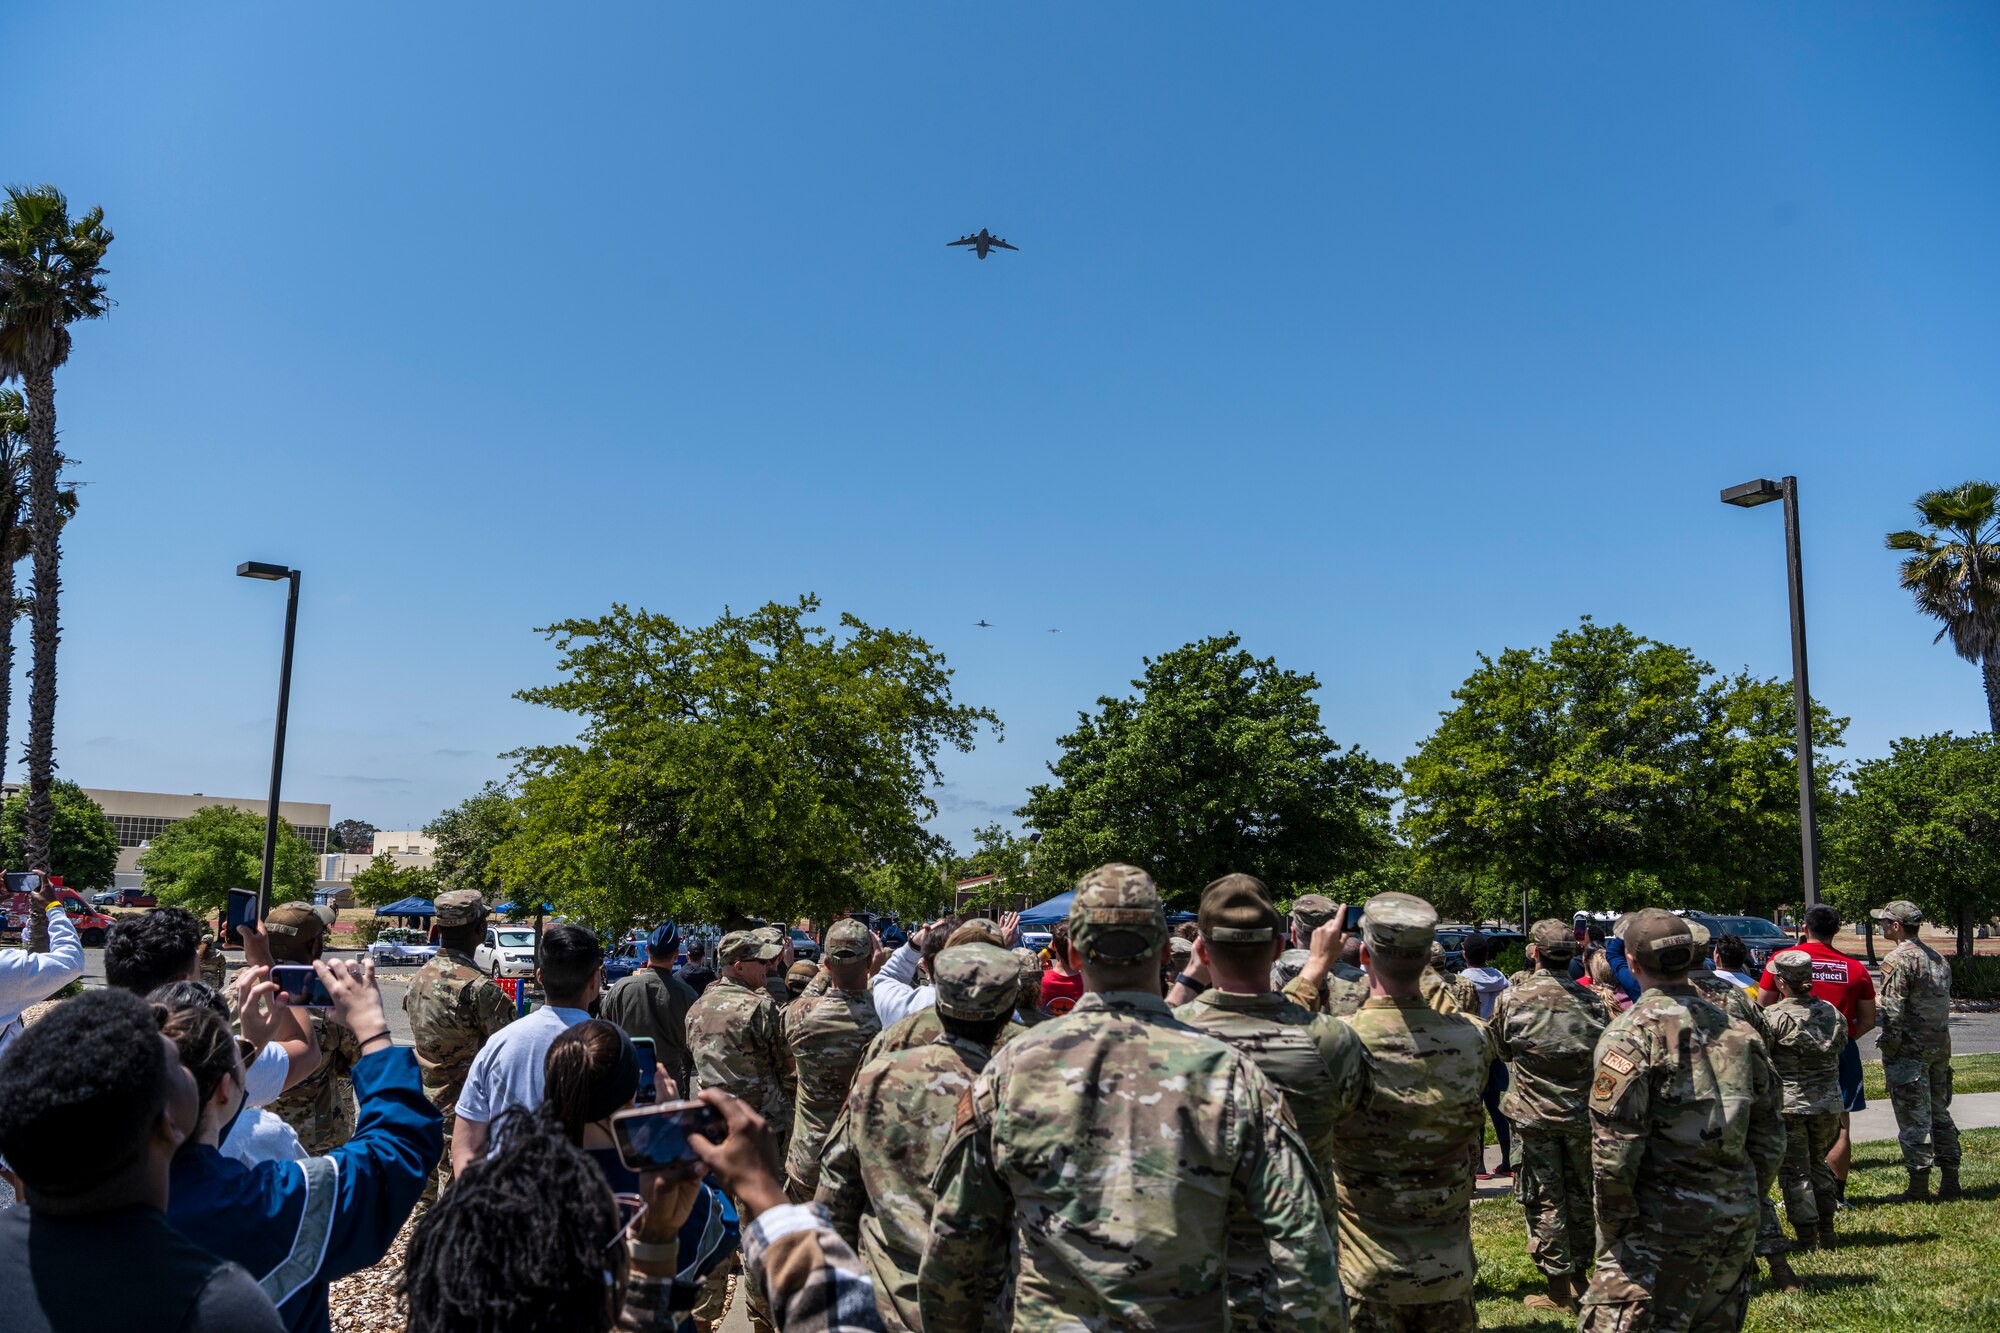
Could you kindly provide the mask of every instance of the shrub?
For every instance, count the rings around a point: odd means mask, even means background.
[[[1506,976],[1511,977],[1516,973],[1526,969],[1525,946],[1520,944],[1511,944],[1497,952],[1491,961],[1490,965]]]
[[[400,924],[395,918],[379,917],[371,916],[352,922],[349,934],[351,947],[365,950],[378,938],[382,931]]]
[[[2000,1000],[2000,956],[1984,955],[1967,957],[1948,957],[1952,977],[1951,992],[1953,999],[1974,1000]]]

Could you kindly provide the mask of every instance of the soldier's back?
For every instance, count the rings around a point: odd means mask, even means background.
[[[1512,1081],[1501,1102],[1501,1113],[1516,1124],[1582,1130],[1588,1129],[1587,1101],[1597,1044],[1612,1018],[1601,998],[1563,973],[1543,969],[1519,974],[1509,988],[1496,999],[1490,1025],[1501,1058],[1510,1062]]]
[[[1730,1019],[1746,1024],[1768,1046],[1766,1011],[1753,1002],[1743,988],[1705,968],[1697,968],[1688,973],[1687,980],[1706,1001],[1722,1010]]]
[[[1839,1057],[1847,1041],[1845,1018],[1830,1004],[1813,996],[1786,997],[1765,1011],[1768,1051],[1783,1088],[1785,1114],[1838,1114],[1844,1106],[1838,1080]]]
[[[309,1022],[320,1053],[320,1063],[311,1074],[266,1107],[292,1127],[308,1156],[324,1156],[350,1139],[354,1128],[355,1113],[351,1074],[361,1052],[353,1032],[323,1013],[313,1013]]]
[[[1900,1008],[1899,1040],[1896,1058],[1933,1061],[1950,1057],[1950,966],[1936,950],[1911,937],[1898,944],[1883,961],[1880,992],[1885,1006],[1893,1000]]]
[[[828,1134],[847,1097],[865,1049],[881,1029],[870,993],[835,990],[803,998],[787,1019],[787,1030],[797,1073],[794,1119],[786,1170],[798,1202],[809,1200],[818,1180],[820,1155]]]
[[[1332,1184],[1334,1127],[1364,1091],[1367,1077],[1360,1043],[1340,1019],[1315,1014],[1277,993],[1253,995],[1210,990],[1174,1011],[1178,1020],[1233,1047],[1251,1060],[1277,1088],[1326,1183]]]
[[[473,1060],[487,1037],[511,1020],[513,1007],[503,991],[465,956],[441,949],[414,976],[403,1002],[411,1024],[413,1045],[425,1094],[440,1108],[454,1104]]]
[[[788,1136],[792,1112],[789,1084],[792,1074],[788,1051],[784,1049],[781,1013],[764,989],[751,990],[725,975],[703,992],[688,1012],[687,1029],[699,1088],[719,1088],[747,1101],[773,1122],[773,1134]]]
[[[899,1052],[927,1047],[944,1035],[943,1025],[933,1004],[918,1010],[883,1029],[872,1038],[862,1058],[862,1063],[867,1064]],[[1011,1023],[1002,1029],[991,1048],[996,1052],[1016,1036],[1029,1030],[1026,1024]]]

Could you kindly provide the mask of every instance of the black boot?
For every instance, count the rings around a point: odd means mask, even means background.
[[[1785,1254],[1772,1254],[1766,1257],[1770,1272],[1770,1277],[1777,1290],[1784,1292],[1797,1292],[1803,1290],[1803,1283],[1791,1266]]]
[[[1908,1183],[1905,1192],[1890,1196],[1884,1201],[1891,1203],[1927,1203],[1932,1201],[1929,1186],[1930,1169],[1922,1170],[1907,1170]]]
[[[1819,1246],[1824,1249],[1832,1249],[1836,1243],[1836,1231],[1834,1221],[1830,1218],[1822,1218],[1818,1223],[1817,1230]]]
[[[1937,1201],[1942,1201],[1960,1198],[1962,1194],[1959,1176],[1959,1168],[1955,1166],[1941,1166],[1940,1171],[1940,1184],[1936,1197]]]

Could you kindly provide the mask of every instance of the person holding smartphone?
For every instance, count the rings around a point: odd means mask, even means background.
[[[47,999],[83,973],[85,960],[80,939],[46,874],[35,872],[7,872],[9,892],[27,892],[31,915],[44,921],[50,945],[46,953],[31,952],[27,949],[0,951],[0,1054],[23,1030],[22,1016],[28,1008]]]

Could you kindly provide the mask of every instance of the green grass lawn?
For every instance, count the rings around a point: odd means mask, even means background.
[[[1952,1060],[1954,1095],[2000,1091],[2000,1052],[1954,1056]],[[1864,1063],[1864,1090],[1871,1103],[1879,1099],[1886,1101],[1887,1096],[1882,1064],[1872,1061]]]
[[[1859,1145],[1847,1197],[1856,1207],[1839,1215],[1841,1238],[1835,1249],[1793,1256],[1807,1290],[1793,1295],[1777,1294],[1758,1281],[1747,1325],[1750,1330],[1882,1330],[1886,1333],[1913,1333],[1917,1330],[1993,1330],[2000,1327],[2000,1265],[1992,1250],[2000,1230],[2000,1128],[1963,1134],[1965,1199],[1942,1205],[1886,1205],[1874,1202],[1903,1188],[1905,1179],[1894,1141]],[[1492,1200],[1473,1205],[1473,1232],[1480,1265],[1480,1328],[1513,1330],[1574,1328],[1574,1320],[1525,1310],[1520,1298],[1545,1289],[1539,1273],[1528,1259],[1522,1213],[1512,1200]]]

